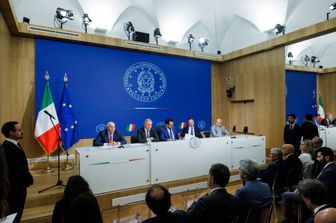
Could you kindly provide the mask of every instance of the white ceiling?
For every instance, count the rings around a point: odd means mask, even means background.
[[[276,37],[271,31],[277,23],[285,24],[287,33],[325,20],[329,7],[335,0],[211,0],[46,0],[12,0],[18,21],[22,21],[22,17],[29,17],[31,24],[53,27],[54,16],[57,7],[73,10],[74,20],[64,25],[64,29],[73,30],[82,32],[82,13],[88,13],[92,21],[88,33],[95,33],[94,28],[103,28],[108,30],[105,35],[117,38],[128,39],[122,27],[125,22],[132,21],[136,31],[146,32],[151,34],[150,40],[151,44],[155,42],[152,35],[154,28],[159,27],[163,36],[159,41],[159,45],[168,45],[168,41],[177,41],[176,47],[189,49],[186,36],[191,33],[198,38],[205,37],[209,40],[209,44],[204,51],[208,53],[215,53],[219,50],[224,54]],[[287,52],[293,52],[295,63],[299,65],[302,55],[315,56],[319,57],[324,67],[336,67],[336,62],[335,58],[336,52],[335,35],[329,35],[325,37],[307,41],[287,47]],[[199,51],[196,40],[191,48]],[[336,17],[336,10],[330,13],[331,18]]]

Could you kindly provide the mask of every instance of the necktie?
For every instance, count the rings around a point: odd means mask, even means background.
[[[146,138],[149,138],[149,133],[146,129]]]
[[[170,138],[173,139],[174,139],[172,129],[169,129],[170,133]]]
[[[19,144],[21,143],[17,143],[17,146],[21,149],[22,149],[21,145]]]
[[[194,135],[194,132],[192,126],[191,129],[190,134],[193,135]]]
[[[112,134],[109,133],[109,143],[112,143],[113,138],[112,140]]]

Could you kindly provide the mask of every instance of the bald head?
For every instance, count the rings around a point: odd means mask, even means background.
[[[317,213],[314,219],[314,222],[317,223],[335,223],[336,221],[336,208],[327,208]]]
[[[284,144],[282,147],[282,151],[285,156],[290,155],[288,154],[293,154],[294,152],[294,146],[291,144]]]

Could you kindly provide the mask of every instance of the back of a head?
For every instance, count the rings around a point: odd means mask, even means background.
[[[294,152],[294,146],[291,144],[284,144],[282,147],[282,151],[284,155],[286,155],[293,154]]]
[[[213,177],[214,183],[220,186],[220,187],[224,187],[228,184],[230,176],[230,172],[227,166],[223,164],[219,163],[217,163],[212,165],[209,171],[209,175]]]
[[[271,147],[271,152],[273,155],[274,156],[278,159],[276,160],[282,160],[283,158],[283,153],[281,149],[276,147],[272,148]]]
[[[316,136],[314,138],[313,136],[312,142],[315,148],[317,148],[321,147],[323,143],[323,139],[319,138],[321,137]]]
[[[171,195],[167,189],[162,186],[158,184],[154,184],[148,189],[145,200],[148,207],[157,215],[162,215],[168,212],[170,208],[171,204]]]
[[[299,182],[298,187],[298,192],[305,198],[309,199],[311,203],[316,205],[317,206],[318,206],[329,203],[328,202],[328,194],[326,189],[322,182],[318,181],[320,180],[312,179],[306,179],[304,180]]]
[[[99,205],[96,199],[93,195],[89,194],[81,194],[76,197],[70,204],[69,212],[70,218],[70,222],[73,223],[103,223],[102,218],[100,211]]]
[[[244,172],[247,176],[248,181],[249,180],[252,180],[257,179],[259,171],[259,167],[257,163],[249,159],[245,159],[247,160],[242,160],[238,163],[240,163],[240,165],[239,169]]]
[[[77,197],[78,195],[83,194],[92,194],[91,189],[90,191],[89,185],[86,180],[82,177],[78,175],[74,175],[76,176],[71,176],[68,180],[67,184],[64,191],[64,197],[65,199],[70,201]]]
[[[313,117],[313,115],[309,113],[305,115],[305,119],[308,121],[312,121]]]
[[[318,212],[315,216],[314,221],[316,223],[335,223],[336,221],[336,208],[328,208],[323,210],[322,210]]]

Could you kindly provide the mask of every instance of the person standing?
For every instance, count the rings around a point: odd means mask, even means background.
[[[7,199],[9,206],[9,214],[17,213],[15,218],[14,223],[19,223],[22,215],[27,194],[27,187],[33,184],[33,177],[29,171],[27,159],[26,155],[22,147],[19,143],[19,140],[23,138],[23,131],[21,125],[16,121],[10,121],[3,124],[1,131],[5,138],[5,139],[2,145],[3,150],[7,164],[8,170],[8,177],[10,185],[10,188]]]
[[[313,123],[313,118],[311,114],[306,114],[304,123],[301,125],[301,129],[303,140],[308,139],[308,140],[312,140],[315,136],[319,136],[318,130],[317,126]]]
[[[294,154],[297,156],[299,156],[301,152],[299,148],[300,148],[301,134],[301,130],[300,126],[296,123],[295,124],[296,118],[295,114],[289,114],[287,118],[288,118],[288,122],[285,127],[284,130],[284,140],[285,144],[291,144],[293,145],[295,149]]]

